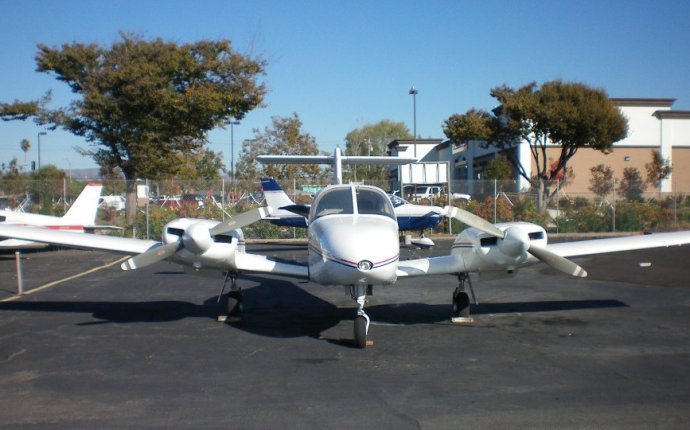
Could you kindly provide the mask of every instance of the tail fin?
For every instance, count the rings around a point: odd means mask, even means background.
[[[103,187],[103,184],[89,183],[84,189],[77,198],[62,219],[78,225],[94,225],[97,211],[99,198]]]
[[[292,205],[296,205],[273,178],[261,178],[261,182],[267,206],[277,209]]]

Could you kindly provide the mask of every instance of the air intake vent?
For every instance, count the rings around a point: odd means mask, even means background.
[[[542,231],[536,231],[538,232],[533,232],[529,233],[529,236],[530,240],[537,240],[544,239],[544,232]]]
[[[167,233],[173,235],[181,237],[184,233],[184,231],[183,229],[168,227],[167,229]]]
[[[480,239],[480,243],[482,247],[495,246],[497,243],[498,238],[494,237],[486,237]]]

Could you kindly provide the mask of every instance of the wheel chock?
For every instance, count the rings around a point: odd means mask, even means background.
[[[471,325],[474,323],[474,319],[471,317],[453,317],[452,319],[451,317],[451,322],[455,325]]]

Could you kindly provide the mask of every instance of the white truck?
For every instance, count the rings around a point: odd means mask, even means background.
[[[405,195],[409,197],[413,201],[425,199],[430,200],[437,199],[445,194],[443,187],[436,185],[406,185],[404,187]],[[452,200],[460,200],[469,201],[472,197],[468,194],[460,193],[452,193]]]

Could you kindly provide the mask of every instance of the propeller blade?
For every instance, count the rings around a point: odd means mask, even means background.
[[[528,252],[537,258],[541,261],[555,269],[572,276],[581,277],[586,277],[587,273],[583,268],[573,262],[550,251],[544,248],[534,246],[530,246]]]
[[[447,206],[444,208],[446,216],[454,218],[463,223],[491,235],[500,238],[505,238],[505,233],[489,222],[465,210],[451,206]]]
[[[180,241],[166,244],[154,248],[130,258],[121,264],[121,270],[133,270],[147,266],[156,263],[169,257],[175,253],[181,245]]]
[[[210,235],[213,236],[226,233],[230,231],[244,227],[269,216],[270,207],[261,207],[236,215],[228,221],[221,223],[210,229]]]

